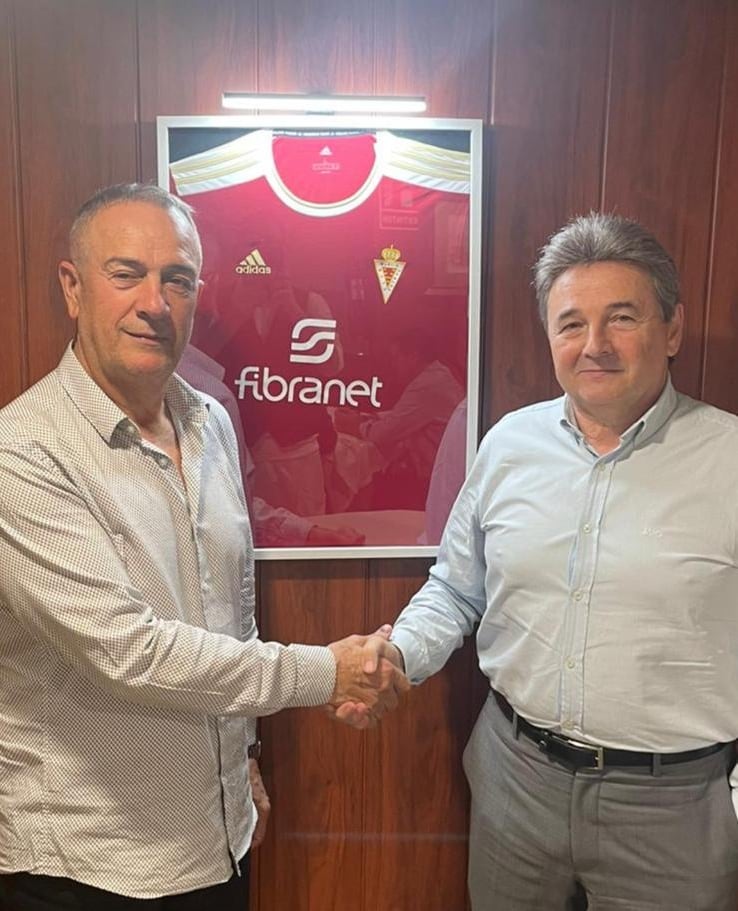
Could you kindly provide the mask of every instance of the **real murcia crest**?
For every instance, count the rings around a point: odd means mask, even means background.
[[[374,259],[373,261],[384,303],[388,302],[398,283],[406,263],[400,260],[401,252],[391,244],[381,251],[381,259]]]

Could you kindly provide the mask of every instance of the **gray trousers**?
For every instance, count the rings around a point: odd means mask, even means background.
[[[662,766],[662,774],[656,778],[648,769],[626,768],[572,772],[549,761],[527,737],[513,738],[511,725],[490,695],[481,713],[464,754],[464,766],[472,791],[469,873],[469,887],[473,911],[570,911],[581,906],[574,894],[586,892],[589,911],[735,911],[738,907],[738,822],[732,805],[727,777],[735,760],[733,747],[692,762]]]

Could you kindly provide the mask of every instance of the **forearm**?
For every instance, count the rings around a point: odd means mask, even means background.
[[[462,645],[464,638],[471,633],[478,618],[475,610],[467,604],[443,582],[431,577],[400,614],[393,627],[391,643],[397,646],[402,657],[405,673],[414,685],[421,682],[441,669],[454,651]]]

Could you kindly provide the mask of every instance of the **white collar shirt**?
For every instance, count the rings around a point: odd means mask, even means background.
[[[253,552],[232,425],[222,407],[173,376],[165,396],[181,447],[182,476],[166,454],[142,438],[139,430],[85,373],[70,347],[56,370],[0,412],[0,870],[63,876],[124,895],[145,898],[190,891],[228,879],[249,845],[256,819],[248,780],[247,745],[253,737],[253,718],[285,708],[326,703],[334,686],[335,664],[329,649],[259,642],[254,617]]]

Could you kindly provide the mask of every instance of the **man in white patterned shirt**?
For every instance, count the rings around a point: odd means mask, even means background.
[[[365,702],[364,722],[392,706],[406,682],[383,657],[384,637],[353,637],[325,647],[261,643],[255,626],[253,556],[233,428],[222,406],[172,375],[189,335],[200,287],[201,247],[188,206],[156,187],[124,184],[99,192],[79,212],[70,237],[71,261],[60,263],[59,276],[77,336],[55,370],[0,412],[0,905],[4,909],[149,909],[247,908],[248,847],[260,837],[249,777],[261,802],[262,827],[268,807],[256,764],[246,761],[247,745],[254,741],[254,718],[288,707]]]

